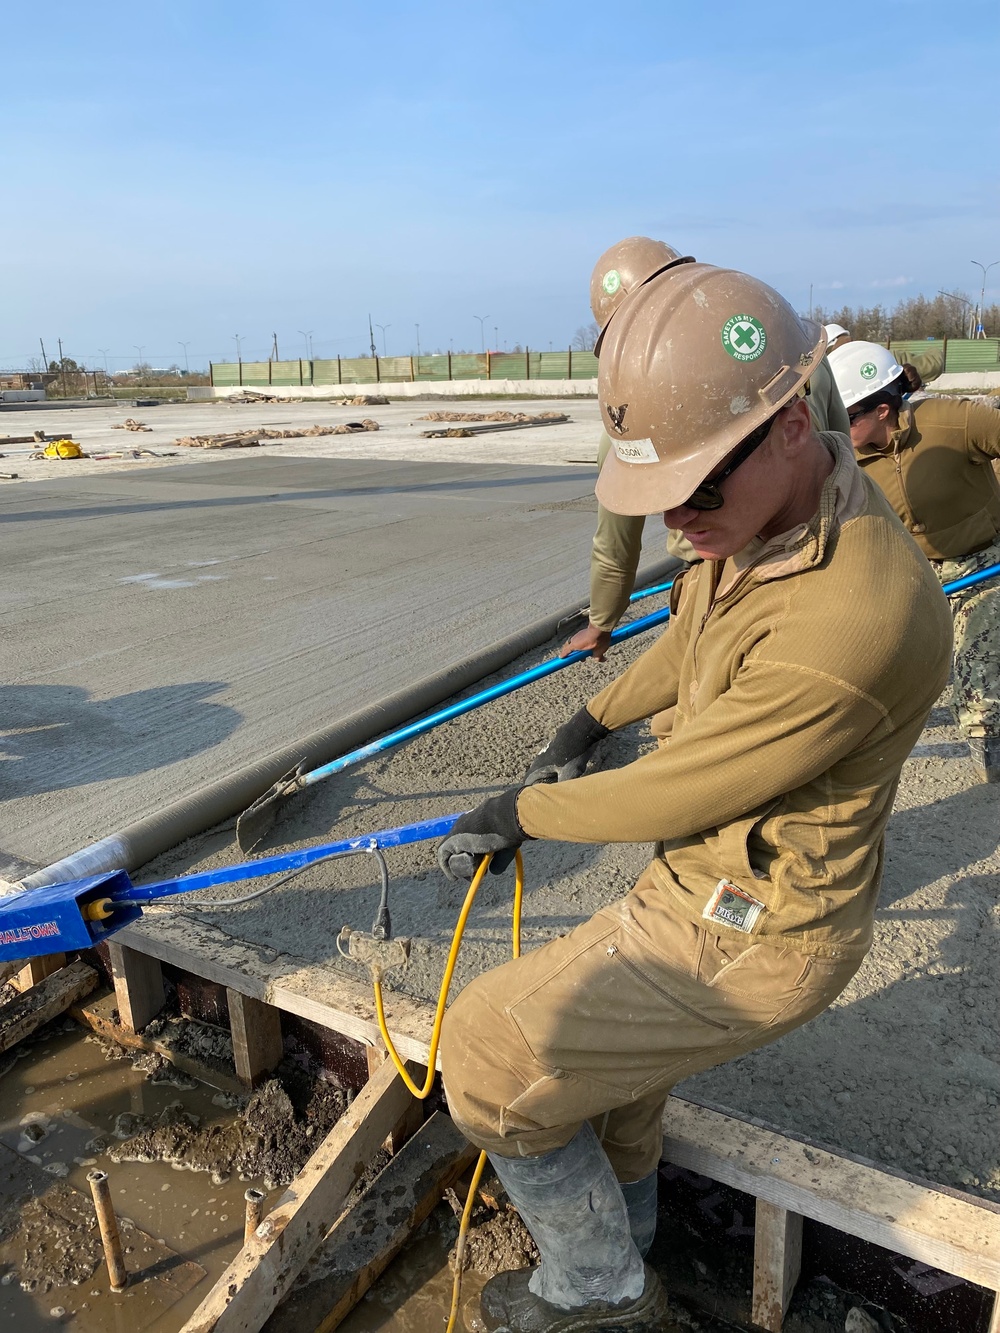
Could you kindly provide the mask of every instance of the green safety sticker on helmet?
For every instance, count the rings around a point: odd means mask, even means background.
[[[615,269],[611,269],[604,274],[602,284],[604,291],[609,295],[613,295],[618,291],[621,286],[621,279],[619,271]]]
[[[726,352],[736,360],[744,362],[755,360],[764,352],[767,342],[767,335],[764,326],[753,317],[746,314],[739,314],[730,318],[722,328],[721,339]]]
[[[861,377],[866,380],[872,380],[877,374],[877,367],[873,362],[869,361],[861,365],[860,370]]]

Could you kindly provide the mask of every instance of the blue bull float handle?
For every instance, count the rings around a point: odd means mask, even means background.
[[[129,902],[147,901],[301,869],[326,857],[377,848],[384,849],[445,837],[460,816],[460,812],[331,843],[314,846],[298,851],[254,860],[214,870],[194,873],[145,885],[129,887],[127,897]]]
[[[948,596],[987,580],[1000,574],[1000,562],[974,572],[948,583],[942,585],[943,592]]]
[[[548,660],[390,733],[368,744],[298,777],[295,781],[296,789],[303,789],[346,769],[358,765],[369,758],[514,691],[534,681],[542,679],[590,656],[589,651],[575,651],[566,656]],[[668,607],[617,628],[611,635],[611,643],[617,644],[666,622],[671,614]]]

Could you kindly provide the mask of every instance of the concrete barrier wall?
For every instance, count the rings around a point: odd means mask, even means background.
[[[351,384],[312,386],[233,386],[194,386],[187,388],[188,401],[223,399],[243,392],[264,394],[277,398],[315,400],[332,400],[363,395],[377,395],[392,399],[439,397],[447,398],[508,396],[549,398],[556,397],[593,397],[597,395],[597,378],[574,380],[506,380],[494,379]]]

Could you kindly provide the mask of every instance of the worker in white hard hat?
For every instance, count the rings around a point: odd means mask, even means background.
[[[904,402],[910,381],[889,350],[876,343],[854,341],[835,351],[829,360],[850,417],[851,438],[861,468],[882,490],[945,584],[1000,561],[1000,486],[990,463],[1000,458],[1000,411],[973,402],[939,396]],[[959,728],[968,743],[976,775],[981,781],[1000,782],[1000,583],[979,584],[951,596],[954,625],[954,702]]]
[[[598,521],[591,552],[588,624],[563,644],[560,653],[563,657],[574,651],[589,651],[597,661],[603,661],[615,629],[628,607],[641,555],[645,517],[614,514],[599,504]],[[591,276],[591,302],[594,316],[601,329],[598,347],[619,304],[645,281],[668,268],[683,273],[677,266],[693,262],[663,243],[639,236],[617,243],[600,257]],[[826,359],[820,361],[803,390],[816,430],[848,432],[847,416]],[[668,533],[667,552],[688,564],[698,559],[694,550],[679,533]],[[660,741],[668,739],[673,713],[651,719],[651,729]],[[612,445],[607,432],[602,432],[596,460],[599,472]],[[628,275],[624,282],[619,278],[622,270]],[[675,257],[668,263],[663,262],[669,254]]]
[[[666,271],[631,292],[610,320],[599,359],[599,405],[613,445],[597,483],[597,496],[610,511],[637,516],[659,511],[702,557],[674,588],[672,622],[657,642],[555,734],[519,787],[501,791],[458,820],[437,851],[446,874],[469,879],[482,855],[506,864],[522,842],[530,878],[530,840],[653,843],[654,858],[630,893],[567,933],[470,982],[446,1012],[441,1050],[443,1078],[452,1118],[484,1150],[538,1245],[540,1266],[492,1278],[480,1298],[483,1327],[529,1333],[676,1329],[656,1275],[642,1262],[655,1228],[657,1175],[667,1094],[676,1081],[768,1043],[824,1010],[843,989],[871,945],[887,824],[901,769],[949,672],[952,627],[947,603],[931,570],[880,490],[860,471],[847,436],[816,431],[800,392],[825,353],[825,336],[764,283],[730,270],[694,263]],[[676,711],[670,743],[619,769],[583,772],[602,737],[672,706]]]
[[[823,326],[827,341],[827,354],[839,347],[844,345],[851,340],[851,332],[841,325],[834,323]]]

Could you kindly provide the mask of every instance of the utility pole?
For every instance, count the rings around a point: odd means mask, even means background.
[[[238,364],[241,364],[241,335],[233,335],[235,341],[237,346],[237,354]]]
[[[976,332],[974,337],[985,339],[984,318],[984,302],[985,294],[986,276],[990,268],[1000,264],[1000,259],[988,265],[984,265],[978,261],[969,261],[982,270],[982,284]]]
[[[368,318],[369,322],[370,344],[370,351],[372,359],[376,359],[377,355],[376,349],[374,341],[372,322],[370,312]]]
[[[189,375],[189,366],[187,348],[189,346],[189,342],[180,342],[179,340],[178,345],[181,345],[184,353],[185,369],[185,375]]]
[[[809,292],[809,317],[811,321],[813,317],[813,285],[811,282]]]
[[[109,395],[113,397],[111,390],[112,386],[110,373],[108,365],[108,354],[111,349],[99,349],[102,355],[105,364],[106,386],[108,389]]]
[[[474,315],[473,317],[479,321],[481,325],[481,352],[485,353],[484,321],[491,316],[488,314],[484,316]]]
[[[275,361],[279,361],[277,338],[276,332],[273,332],[272,337],[272,359]]]
[[[416,352],[418,359],[421,354],[420,346],[419,333],[419,326],[418,322],[415,326],[416,332]]]
[[[49,369],[49,363],[46,354],[43,341],[39,338],[43,362],[43,371],[47,372]]]
[[[62,378],[63,390],[63,398],[68,397],[67,388],[66,373],[64,357],[61,338],[57,339],[59,351],[59,361]]]

